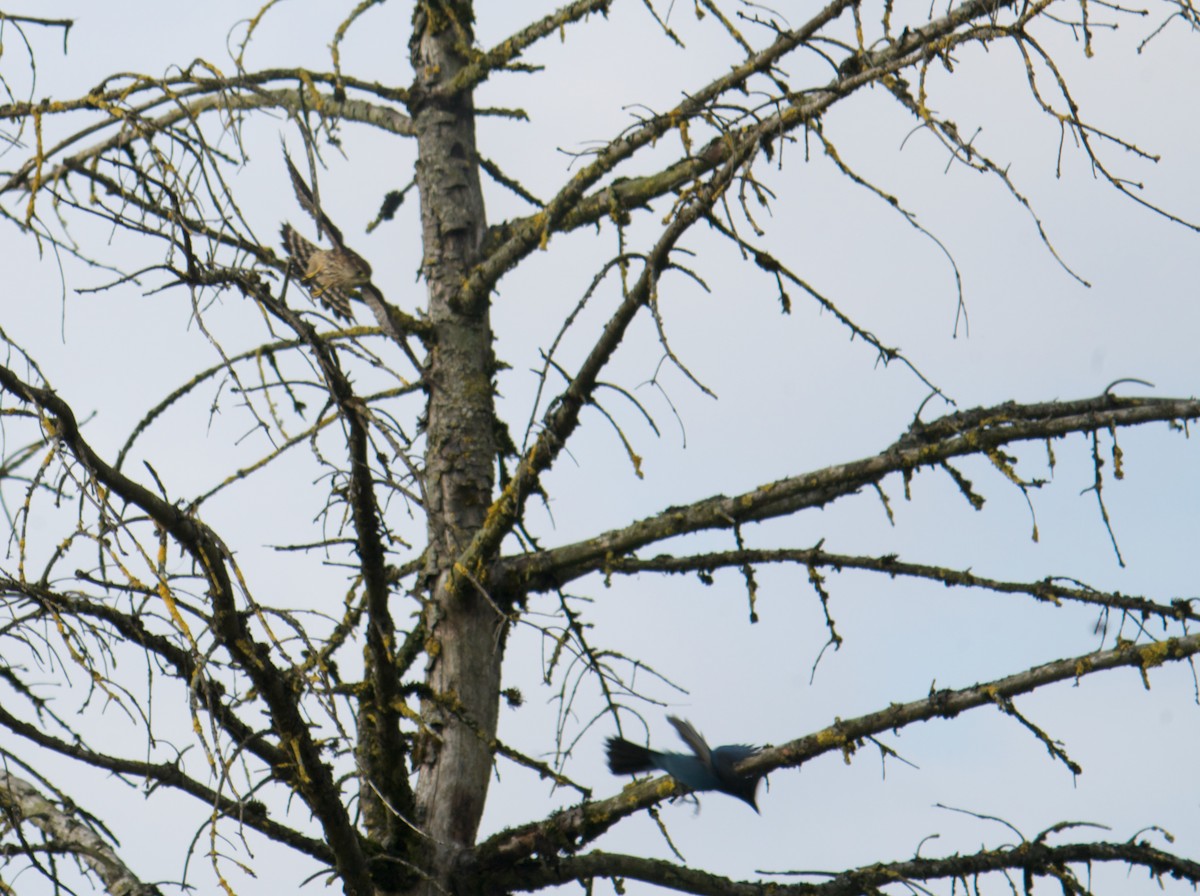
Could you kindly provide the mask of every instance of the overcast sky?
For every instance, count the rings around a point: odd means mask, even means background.
[[[933,77],[929,102],[1007,169],[1043,223],[1062,264],[1043,247],[1031,217],[996,180],[967,170],[877,91],[865,91],[827,116],[826,131],[847,163],[895,196],[947,248],[961,272],[970,330],[958,322],[954,271],[939,246],[879,200],[838,175],[815,141],[786,145],[778,170],[758,169],[778,199],[756,219],[767,231],[761,242],[964,407],[1095,395],[1125,376],[1155,384],[1118,386],[1123,395],[1194,396],[1199,373],[1198,235],[1122,197],[1096,177],[1082,151],[1032,104],[1019,56],[1000,47],[960,51],[955,74]],[[1112,672],[1017,701],[1085,770],[1077,779],[1014,721],[988,709],[908,729],[887,741],[910,765],[864,747],[849,765],[835,754],[772,776],[758,816],[738,801],[712,795],[659,808],[688,864],[744,879],[761,870],[829,870],[910,857],[927,835],[926,857],[1015,842],[1004,826],[935,807],[939,803],[1005,819],[1029,837],[1063,819],[1112,825],[1080,839],[1124,840],[1152,824],[1174,833],[1174,852],[1200,858],[1200,713],[1189,668],[1154,669],[1148,694],[1135,671]],[[781,315],[773,281],[699,232],[684,242],[711,292],[681,277],[664,279],[660,310],[674,350],[718,399],[706,397],[667,364],[651,387],[662,355],[648,319],[635,326],[606,379],[634,392],[656,419],[658,436],[613,392],[610,405],[644,463],[639,480],[611,427],[594,411],[548,479],[549,513],[531,504],[530,525],[546,547],[575,540],[678,504],[877,453],[901,434],[930,390],[904,366],[877,366],[873,351],[793,288],[791,315]],[[827,636],[820,605],[802,570],[761,570],[757,625],[750,625],[742,580],[725,572],[708,588],[691,578],[575,582],[593,643],[644,660],[687,692],[637,679],[665,708],[640,703],[654,746],[678,748],[665,712],[689,718],[712,742],[782,743],[844,718],[923,697],[932,686],[958,688],[1103,646],[1090,611],[849,573],[828,575],[832,613],[846,642],[811,671]],[[1127,477],[1104,492],[1126,567],[1119,567],[1091,493],[1091,448],[1082,436],[1056,443],[1052,475],[1042,445],[1020,447],[1021,474],[1053,480],[1030,499],[984,462],[959,465],[988,503],[976,513],[944,474],[917,474],[907,502],[899,479],[885,480],[894,526],[872,492],[746,534],[751,543],[882,554],[1018,580],[1068,575],[1099,588],[1168,599],[1195,596],[1200,490],[1196,442],[1157,426],[1120,435]],[[736,49],[714,21],[677,2],[670,17],[688,49],[669,44],[640,3],[615,2],[613,13],[539,45],[525,57],[545,73],[495,77],[480,89],[476,105],[525,108],[529,122],[492,118],[480,124],[480,150],[543,199],[571,174],[572,155],[609,140],[645,108],[661,112],[735,62]],[[0,229],[0,252],[13,270],[0,326],[38,360],[52,385],[85,417],[95,447],[113,453],[148,407],[218,357],[181,290],[152,293],[133,284],[93,295],[76,292],[111,279],[103,272],[60,260],[11,227]],[[1113,173],[1145,185],[1140,194],[1188,220],[1200,221],[1198,38],[1176,22],[1139,54],[1136,45],[1158,23],[1129,20],[1114,32],[1098,27],[1091,60],[1068,29],[1042,32],[1089,120],[1159,158],[1155,164],[1105,146]],[[251,3],[43,2],[35,14],[76,18],[65,57],[57,34],[32,33],[38,64],[34,97],[76,98],[115,70],[159,75],[201,57],[226,71]],[[563,236],[503,280],[494,301],[501,407],[519,444],[531,409],[540,357],[616,243],[610,229]],[[204,517],[235,548],[259,595],[295,607],[343,593],[345,571],[304,565],[265,546],[314,539],[312,520],[322,501],[309,458],[298,457],[258,480],[271,500],[225,497],[209,503]],[[320,195],[394,302],[421,301],[415,201],[369,236],[363,232],[383,192],[408,183],[414,147],[347,124],[344,159],[330,151]],[[210,421],[206,395],[139,443],[175,498],[194,496],[264,449],[233,400]],[[175,880],[204,810],[101,782],[88,808],[112,827],[143,880]],[[248,220],[272,244],[281,219],[301,220],[278,157],[279,138],[300,146],[284,117],[262,115],[242,131],[252,164],[231,179]],[[267,14],[245,64],[328,69],[331,32],[351,4],[293,0]],[[505,679],[525,691],[525,707],[501,710],[501,739],[551,760],[558,688],[540,685],[546,649],[530,626],[515,629]],[[346,70],[361,78],[408,84],[406,2],[371,10],[341,48]],[[482,833],[539,817],[570,800],[520,769],[501,764]],[[206,323],[228,352],[267,339],[258,313],[228,297],[206,312]],[[259,881],[235,880],[239,894],[288,892],[313,869],[253,842]],[[607,722],[586,733],[566,771],[604,798],[623,786],[602,765]],[[83,221],[77,234],[109,262],[135,267],[159,249]],[[478,44],[489,47],[553,4],[481,4]],[[566,369],[576,366],[617,297],[615,282],[602,289],[559,350]],[[628,819],[596,845],[606,850],[670,856],[646,813]],[[0,70],[21,96],[25,48],[7,31]],[[518,198],[486,184],[490,220],[530,212]],[[1155,882],[1106,870],[1107,892],[1160,892]],[[570,737],[600,709],[595,686],[585,682]],[[797,85],[829,78],[811,59],[785,65]],[[189,869],[201,893],[214,887],[205,859]],[[814,5],[788,2],[779,11],[797,26]],[[636,238],[652,235],[666,207],[631,229]],[[693,539],[695,547],[732,549],[729,536]],[[58,781],[95,780],[48,762]],[[29,147],[9,148],[0,167],[14,168]],[[925,419],[950,410],[933,400]]]

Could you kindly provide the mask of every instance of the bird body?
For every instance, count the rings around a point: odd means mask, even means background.
[[[300,276],[312,295],[335,314],[348,320],[354,318],[350,302],[354,293],[371,282],[372,271],[369,265],[361,256],[344,246],[326,250],[320,249],[285,223],[281,229],[282,240],[289,255],[299,270]]]
[[[668,720],[691,750],[691,754],[656,751],[617,737],[608,738],[607,747],[609,768],[615,774],[633,774],[658,770],[664,771],[679,783],[694,791],[716,791],[723,792],[746,802],[757,812],[756,795],[757,786],[763,775],[738,773],[734,769],[740,762],[759,752],[758,748],[746,745],[727,745],[710,748],[691,723],[669,715]]]

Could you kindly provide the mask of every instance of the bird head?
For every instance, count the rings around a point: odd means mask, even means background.
[[[758,783],[764,776],[760,773],[745,774],[735,771],[735,765],[759,753],[759,748],[744,745],[727,745],[713,748],[711,752],[713,768],[722,783],[721,790],[749,804],[757,812],[756,795]]]

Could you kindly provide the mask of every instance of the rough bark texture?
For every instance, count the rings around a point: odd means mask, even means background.
[[[163,896],[158,886],[142,882],[119,857],[108,841],[87,824],[69,800],[59,803],[49,800],[30,783],[0,768],[0,809],[9,824],[26,819],[42,832],[48,842],[55,844],[64,852],[76,852],[80,863],[88,867],[104,885],[109,896]],[[4,886],[5,892],[15,892]]]
[[[465,306],[457,301],[461,285],[478,258],[486,225],[476,154],[473,101],[469,93],[431,101],[427,91],[450,80],[461,68],[472,39],[469,3],[418,5],[410,49],[417,82],[412,105],[418,148],[416,178],[420,195],[424,253],[423,262],[434,339],[426,375],[429,393],[424,478],[429,534],[427,565],[430,598],[426,608],[429,660],[427,680],[431,693],[421,709],[428,729],[421,744],[416,795],[418,822],[433,846],[435,875],[444,885],[458,849],[473,844],[486,796],[492,764],[491,744],[496,728],[504,619],[486,593],[482,570],[455,570],[454,560],[482,523],[492,495],[494,462],[492,337],[486,300]]]

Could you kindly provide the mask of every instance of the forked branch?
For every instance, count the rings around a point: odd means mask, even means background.
[[[956,690],[933,690],[927,697],[848,720],[837,720],[834,725],[776,747],[769,747],[739,765],[742,772],[766,773],[778,768],[797,767],[821,755],[835,751],[850,756],[868,738],[937,718],[950,719],[964,712],[1023,695],[1058,682],[1077,680],[1104,671],[1125,667],[1136,668],[1145,680],[1152,667],[1188,659],[1200,653],[1200,634],[1137,645],[1125,643],[1113,649],[1059,660],[988,682]],[[540,821],[497,834],[476,849],[476,868],[488,871],[520,863],[536,853],[547,860],[573,852],[599,836],[624,817],[671,796],[687,792],[669,777],[659,777],[628,786],[618,795],[602,801],[581,804]]]
[[[624,556],[665,539],[706,530],[726,530],[737,524],[783,517],[808,508],[825,506],[895,473],[907,474],[957,457],[982,454],[1005,445],[1032,440],[1039,441],[1114,427],[1130,427],[1154,421],[1196,420],[1200,415],[1200,399],[1123,399],[1106,393],[1093,399],[1023,405],[1011,403],[950,415],[914,430],[877,455],[777,481],[731,497],[719,495],[671,509],[581,542],[501,561],[499,579],[508,587],[528,592],[550,590],[588,573],[606,570],[607,558]]]

